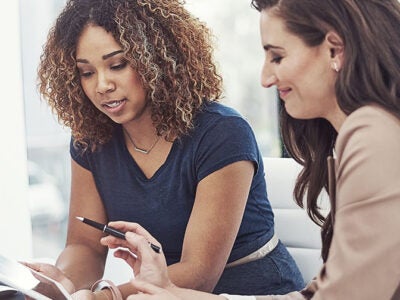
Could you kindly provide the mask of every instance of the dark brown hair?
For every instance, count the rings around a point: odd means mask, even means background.
[[[362,106],[375,102],[400,118],[400,3],[396,0],[253,0],[252,5],[259,11],[266,9],[284,20],[287,30],[299,37],[310,47],[316,46],[322,43],[328,30],[336,31],[342,39],[344,44],[344,63],[338,77],[335,88],[339,106],[347,115]],[[326,218],[321,214],[317,201],[318,196],[323,188],[327,188],[327,156],[332,155],[337,135],[336,131],[326,119],[297,120],[289,116],[283,108],[280,119],[282,136],[287,150],[292,157],[304,167],[297,180],[294,193],[296,201],[301,207],[306,206],[308,214],[314,222],[322,226],[322,256],[325,262],[328,255],[332,236],[333,225],[329,214]]]
[[[222,91],[222,79],[217,73],[213,60],[213,51],[211,43],[212,35],[205,25],[191,15],[183,6],[182,0],[69,0],[50,31],[43,52],[38,72],[40,91],[62,124],[70,127],[75,141],[85,148],[94,148],[98,145],[106,143],[111,137],[116,124],[94,106],[84,93],[81,86],[75,58],[77,41],[84,27],[88,24],[98,25],[110,32],[123,49],[125,58],[138,73],[142,81],[151,111],[153,123],[159,135],[165,135],[167,140],[187,134],[193,126],[193,118],[205,100],[215,101],[220,98]]]

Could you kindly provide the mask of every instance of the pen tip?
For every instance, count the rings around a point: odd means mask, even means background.
[[[80,217],[76,216],[76,220],[77,219],[81,221],[83,221],[83,217]]]

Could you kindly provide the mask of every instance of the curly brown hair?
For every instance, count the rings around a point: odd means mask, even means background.
[[[184,8],[182,0],[69,0],[50,31],[40,61],[38,72],[40,92],[58,118],[60,123],[70,128],[75,142],[85,149],[90,148],[94,150],[96,146],[106,143],[111,137],[116,124],[96,108],[83,92],[76,64],[76,48],[79,37],[84,27],[88,24],[98,25],[110,32],[123,49],[125,58],[138,73],[146,92],[146,96],[151,110],[152,119],[158,135],[164,135],[168,141],[186,134],[193,128],[193,119],[205,101],[218,101],[222,93],[222,78],[217,72],[213,59],[212,34],[207,27]]]

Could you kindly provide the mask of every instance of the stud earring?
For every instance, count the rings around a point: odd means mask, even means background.
[[[332,69],[336,71],[338,73],[339,72],[339,68],[337,62],[333,61],[335,62],[332,62]]]

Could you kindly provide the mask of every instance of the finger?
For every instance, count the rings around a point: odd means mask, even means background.
[[[112,249],[119,248],[125,248],[129,249],[132,253],[137,254],[138,250],[138,246],[140,242],[140,240],[143,240],[143,243],[149,246],[149,241],[143,236],[133,232],[128,232],[125,234],[126,240],[124,240],[111,236],[104,237],[100,239],[101,244],[107,246]],[[157,249],[161,247],[160,246],[153,244],[153,249],[156,245]],[[131,236],[129,240],[127,236],[130,235],[131,233],[134,237]],[[159,243],[155,241],[154,243],[160,244]]]
[[[157,240],[145,229],[137,223],[121,221],[118,221],[114,222],[110,222],[109,225],[110,226],[120,230],[124,232],[128,232],[128,231],[136,233],[145,237],[146,239],[154,244],[158,245],[159,244]]]
[[[155,253],[160,253],[161,247],[160,243],[150,234],[142,227],[136,223],[120,221],[110,222],[109,225],[121,231],[126,231],[125,237],[127,236],[128,232],[132,232],[142,237],[144,237]],[[100,240],[101,244],[113,249],[118,247],[122,247],[127,248],[132,252],[136,254],[138,250],[137,249],[138,244],[135,241],[135,239],[128,242],[125,240],[120,239],[110,236],[106,236],[108,237],[104,237]]]
[[[40,265],[36,263],[24,262],[20,261],[21,264],[35,271],[39,272],[40,270]]]
[[[138,223],[122,221],[111,221],[113,222],[109,222],[108,225],[109,226],[122,231],[136,231],[137,227],[141,227],[140,226]]]
[[[103,245],[113,249],[113,248],[122,247],[126,247],[127,244],[125,240],[111,236],[110,234],[109,236],[103,237],[100,239],[100,243]]]
[[[135,256],[131,252],[124,250],[120,249],[114,252],[114,254],[115,257],[125,260],[128,265],[133,269],[134,269],[136,261],[137,260]]]
[[[126,240],[114,237],[110,235],[111,236],[107,236],[100,239],[100,243],[105,246],[106,246],[111,249],[120,248],[126,248],[135,253],[136,249]]]
[[[158,252],[155,252],[150,245],[149,241],[144,237],[141,235],[131,232],[127,232],[126,234],[126,238],[128,242],[133,246],[131,247],[136,249],[133,251],[138,257],[140,259],[143,261],[151,262],[155,258],[152,256],[156,255],[159,256]]]

